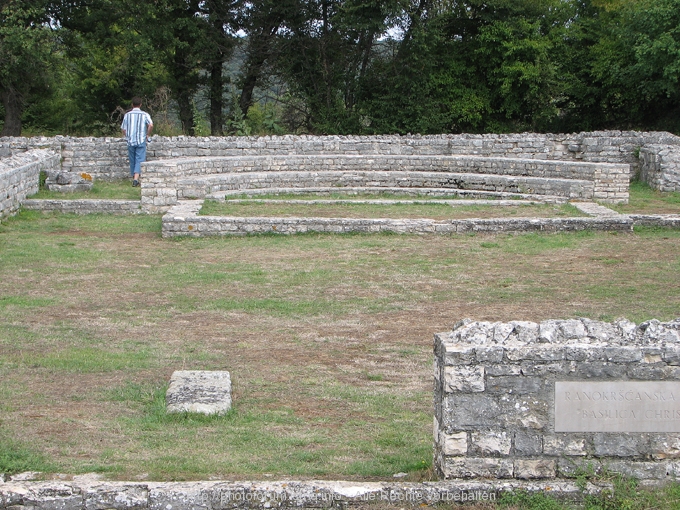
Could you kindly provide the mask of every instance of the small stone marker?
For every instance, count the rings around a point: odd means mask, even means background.
[[[231,380],[229,371],[176,371],[171,375],[170,384],[166,394],[167,413],[180,412],[188,412],[206,414],[224,414],[231,409]]]

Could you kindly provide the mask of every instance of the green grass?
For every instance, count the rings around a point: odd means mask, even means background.
[[[440,220],[459,218],[476,217],[561,217],[583,216],[576,208],[569,204],[555,205],[549,204],[500,206],[480,205],[464,205],[453,207],[447,204],[431,203],[401,204],[373,204],[348,202],[327,204],[309,204],[255,201],[243,202],[205,200],[199,215],[251,217],[259,216],[274,217],[329,217],[352,218],[428,218]]]
[[[612,482],[613,490],[604,490],[598,495],[586,495],[581,504],[574,504],[557,500],[548,493],[529,493],[525,491],[515,491],[501,494],[496,503],[490,508],[532,510],[574,510],[578,508],[590,510],[680,510],[680,483],[675,482],[659,487],[642,487],[634,480],[611,475],[607,477],[599,477],[594,480]]]
[[[680,230],[648,229],[617,235],[600,232],[443,236],[351,235],[257,236],[171,240],[160,238],[160,216],[59,215],[23,212],[0,225],[0,380],[2,447],[16,458],[30,459],[32,452],[42,452],[44,458],[25,462],[52,472],[102,471],[112,478],[130,479],[147,473],[150,480],[277,476],[392,479],[393,473],[406,472],[410,481],[431,477],[432,334],[447,330],[460,318],[499,321],[583,317],[610,320],[623,316],[635,321],[676,318],[680,305]],[[234,387],[234,409],[225,417],[165,414],[162,395],[173,369],[230,370]]]
[[[132,187],[130,179],[109,181],[97,180],[93,180],[93,188],[89,191],[78,191],[66,193],[41,189],[29,198],[36,199],[53,199],[60,200],[83,199],[110,199],[141,200],[141,187]]]
[[[4,473],[10,475],[26,471],[51,472],[57,467],[44,456],[29,446],[12,438],[6,437],[4,433],[0,433],[0,473]]]
[[[680,214],[680,192],[661,192],[654,190],[647,184],[639,181],[633,181],[630,185],[630,195],[628,204],[609,205],[607,206],[621,213],[628,214]]]

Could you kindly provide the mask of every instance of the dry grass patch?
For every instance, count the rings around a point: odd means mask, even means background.
[[[457,236],[341,235],[264,236],[171,240],[161,240],[159,217],[133,217],[48,215],[26,212],[0,225],[0,379],[0,450],[14,452],[14,466],[64,472],[102,471],[112,478],[184,479],[294,477],[389,479],[396,472],[408,472],[410,481],[431,478],[432,336],[466,317],[482,320],[535,320],[584,316],[608,321],[623,315],[634,321],[676,318],[680,305],[680,231],[643,229],[630,234],[591,233]],[[221,419],[165,415],[163,397],[166,383],[175,369],[230,370],[234,384],[234,411]]]

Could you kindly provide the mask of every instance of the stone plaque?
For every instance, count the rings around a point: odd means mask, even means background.
[[[555,432],[654,432],[659,433],[680,432],[680,382],[656,381],[612,381],[600,382],[574,381],[562,382],[556,381],[555,386]]]

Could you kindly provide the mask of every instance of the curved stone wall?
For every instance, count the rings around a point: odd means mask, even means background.
[[[600,131],[568,134],[538,134],[534,133],[434,135],[337,136],[198,137],[154,137],[148,148],[149,162],[178,158],[211,156],[216,157],[329,155],[333,154],[370,156],[454,156],[459,155],[573,162],[625,164],[630,178],[638,174],[654,188],[666,191],[680,190],[680,137],[664,132]],[[0,138],[0,153],[2,173],[0,180],[2,202],[0,216],[12,215],[36,181],[33,172],[18,178],[29,182],[17,184],[17,173],[8,171],[9,164],[3,162],[35,150],[48,150],[58,155],[50,164],[52,169],[68,172],[88,173],[95,179],[115,179],[128,177],[127,150],[123,138],[84,138],[57,136],[26,138]],[[594,193],[596,199],[603,198]]]
[[[171,159],[144,163],[142,167],[142,208],[150,212],[164,212],[183,198],[202,198],[222,191],[287,188],[330,188],[337,189],[369,187],[375,188],[418,189],[474,190],[498,194],[512,193],[622,203],[628,200],[628,165],[621,164],[460,155],[361,155],[328,153],[323,155],[276,155],[188,158]]]
[[[631,177],[639,171],[637,155],[644,146],[664,145],[680,151],[680,137],[666,132],[599,131],[565,134],[516,133],[512,134],[451,134],[422,136],[418,135],[346,136],[310,136],[222,137],[154,137],[148,148],[148,161],[178,157],[263,155],[268,154],[336,154],[453,155],[472,155],[572,161],[623,163],[631,165]],[[126,146],[122,138],[82,138],[58,136],[51,138],[44,137],[24,138],[0,138],[0,158],[11,152],[24,151],[34,148],[49,148],[59,151],[63,161],[63,171],[89,172],[96,178],[122,178],[128,175]]]

